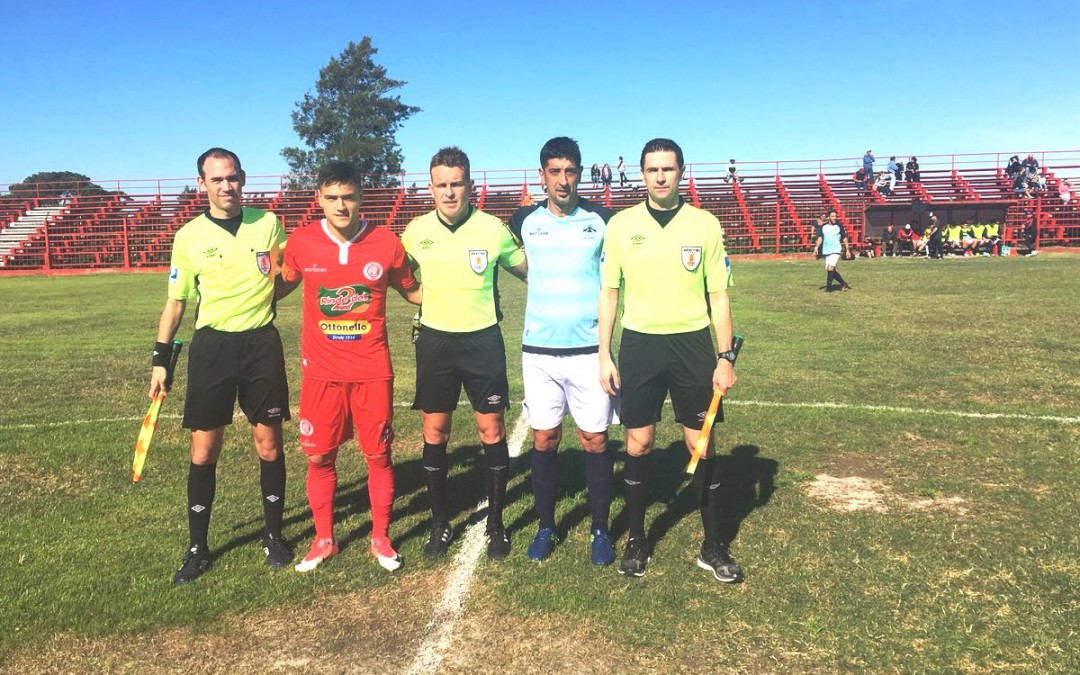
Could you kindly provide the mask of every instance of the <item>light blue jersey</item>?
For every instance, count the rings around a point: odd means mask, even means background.
[[[841,223],[826,223],[817,229],[817,236],[822,237],[821,252],[822,256],[843,253],[842,243],[847,237],[846,231]]]
[[[517,210],[510,219],[510,229],[523,242],[528,262],[528,289],[522,345],[524,351],[536,353],[585,353],[598,351],[598,306],[600,287],[599,264],[606,224],[612,214],[610,210],[580,198],[577,208],[565,217],[556,217],[547,207],[547,201]]]

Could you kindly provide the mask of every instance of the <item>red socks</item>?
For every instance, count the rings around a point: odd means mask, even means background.
[[[332,462],[319,465],[309,463],[306,481],[306,490],[314,521],[316,539],[333,538],[333,516],[334,500],[337,484],[337,477],[336,464]]]
[[[368,487],[372,524],[372,537],[387,537],[394,496],[394,477],[389,448],[383,454],[365,454],[368,470]]]

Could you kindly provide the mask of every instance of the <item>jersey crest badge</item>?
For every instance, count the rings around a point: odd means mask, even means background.
[[[481,274],[485,272],[488,266],[488,251],[484,249],[477,250],[469,250],[469,260],[471,269],[477,274]]]
[[[259,271],[264,275],[268,275],[272,268],[270,252],[268,251],[256,252],[256,260]]]
[[[380,263],[376,262],[370,262],[364,267],[363,272],[365,278],[371,281],[376,281],[382,277],[384,269]]]
[[[687,271],[693,272],[700,266],[702,254],[702,247],[698,246],[683,246],[681,249],[681,260],[684,267]]]

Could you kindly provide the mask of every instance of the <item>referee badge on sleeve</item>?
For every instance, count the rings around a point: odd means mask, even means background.
[[[700,265],[702,254],[702,247],[698,246],[683,246],[681,250],[681,260],[683,265],[686,270],[692,272],[696,270]]]
[[[470,266],[473,271],[478,274],[485,272],[488,266],[488,252],[485,248],[478,250],[469,250],[469,256]]]

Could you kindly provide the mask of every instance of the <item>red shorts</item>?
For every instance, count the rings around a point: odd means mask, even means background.
[[[393,380],[358,382],[336,382],[305,378],[301,386],[299,409],[300,448],[309,455],[323,455],[335,450],[344,442],[352,438],[354,426],[356,439],[364,454],[382,454],[393,441],[392,414]]]

